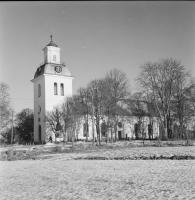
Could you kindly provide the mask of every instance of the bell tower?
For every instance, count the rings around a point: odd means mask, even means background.
[[[41,143],[47,141],[46,126],[46,120],[47,112],[52,110],[54,106],[59,105],[64,101],[66,97],[72,96],[72,81],[74,77],[71,74],[64,62],[60,61],[60,49],[52,40],[52,34],[51,36],[51,40],[49,44],[43,49],[44,53],[44,60],[37,69],[35,73],[34,78],[31,82],[33,82],[34,86],[34,143]]]

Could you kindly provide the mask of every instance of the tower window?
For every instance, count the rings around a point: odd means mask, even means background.
[[[56,61],[56,55],[53,56],[53,61]]]
[[[40,114],[41,110],[41,106],[39,106],[38,109],[38,114]]]
[[[61,96],[64,96],[64,85],[65,84],[61,83]]]
[[[38,97],[42,96],[41,95],[41,85],[39,83],[38,88]]]
[[[58,94],[57,87],[57,83],[54,83],[54,95],[57,95]]]

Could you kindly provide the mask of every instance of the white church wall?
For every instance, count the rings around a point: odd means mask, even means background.
[[[85,122],[84,116],[81,121],[80,119],[80,124],[79,128],[75,134],[76,135],[78,139],[85,140],[86,138],[86,136],[84,136],[83,126],[86,121]],[[89,129],[89,134],[88,139],[91,140],[93,139],[92,123],[92,120],[90,119],[88,119]],[[97,139],[96,127],[94,122],[94,135]]]
[[[122,139],[125,139],[126,137],[130,139],[135,139],[135,132],[134,127],[137,122],[137,118],[133,116],[125,116],[122,118],[118,118],[118,122],[120,122],[122,123],[122,127],[121,129],[118,125],[117,128],[117,139],[118,137],[118,131],[122,131],[121,132]],[[83,125],[85,122],[84,118],[83,117],[80,128],[77,134],[75,132],[75,135],[79,138],[77,139],[85,140],[86,138],[86,136],[84,136]],[[157,120],[155,119],[154,118],[153,131],[153,136],[154,138],[159,136],[159,125]],[[143,118],[143,123],[144,133],[146,133],[146,138],[149,138],[148,131],[148,125],[150,122],[148,117],[144,117],[146,118]],[[92,122],[93,121],[89,120],[89,134],[88,139],[91,140],[93,139],[92,128]],[[97,133],[95,123],[94,124],[94,134],[97,139]],[[101,125],[103,121],[101,119],[100,124],[100,138],[101,136]],[[109,128],[109,138],[111,138],[111,131]],[[108,118],[104,117],[105,122],[107,123],[107,119]],[[115,134],[113,130],[113,138],[115,138]],[[141,135],[140,136],[141,138]]]
[[[66,97],[68,97],[72,96],[72,78],[62,76],[50,75],[45,74],[45,85],[47,86],[45,89],[46,100],[45,103],[46,104],[45,107],[46,111],[51,111],[55,105],[59,105],[60,104],[64,101]],[[64,96],[61,96],[61,90],[60,85],[61,83],[64,84]],[[54,95],[54,83],[57,83],[57,91],[58,91],[57,95]]]
[[[35,142],[39,142],[39,125],[41,125],[41,141],[45,141],[46,137],[46,133],[45,116],[47,115],[47,111],[51,111],[55,105],[59,105],[60,104],[64,101],[66,97],[68,97],[72,96],[72,77],[68,77],[44,74],[34,80],[34,140]],[[58,91],[58,95],[54,95],[54,83],[57,83]],[[61,96],[61,91],[60,84],[64,84],[64,96]],[[42,96],[38,97],[38,87],[39,83],[41,86],[41,95]]]
[[[42,77],[38,77],[35,81],[34,79],[34,141],[37,142],[39,141],[39,124],[41,125],[42,133],[44,132],[44,122],[45,100],[45,83],[43,78]],[[41,86],[41,95],[39,98],[38,94],[38,91],[39,83]],[[42,140],[44,139],[43,133],[41,136]],[[40,110],[41,107],[41,112]]]
[[[60,48],[58,47],[48,46],[43,49],[44,53],[44,60],[50,63],[55,63],[60,64]],[[54,54],[56,56],[56,60],[53,59]]]

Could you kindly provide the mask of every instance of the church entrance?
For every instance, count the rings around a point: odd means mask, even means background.
[[[140,124],[138,123],[137,122],[134,126],[135,138],[137,141],[139,138],[140,128]]]
[[[39,141],[41,141],[41,125],[39,125]]]
[[[117,122],[119,123],[117,124],[119,129],[118,132],[118,139],[121,140],[122,140],[122,131],[121,130],[123,126],[121,122]]]
[[[118,137],[120,141],[122,138],[122,132],[120,131],[118,131]]]

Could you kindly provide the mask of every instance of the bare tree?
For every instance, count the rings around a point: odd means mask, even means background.
[[[187,86],[189,78],[190,77],[189,72],[185,72],[185,68],[181,68],[175,80],[175,89],[173,94],[173,98],[172,103],[173,101],[172,111],[174,114],[174,115],[179,122],[180,126],[180,129],[179,138],[184,138],[184,132],[186,132],[184,126],[185,126],[185,122],[189,116],[190,113],[188,97],[186,91],[187,93],[188,86]]]
[[[139,138],[139,134],[141,134],[143,141],[143,146],[144,144],[144,140],[146,137],[144,129],[144,119],[147,115],[148,114],[147,109],[147,104],[143,99],[143,93],[139,92],[132,94],[131,100],[130,98],[127,102],[128,108],[132,116],[136,117],[137,121],[138,122],[134,125],[136,126],[135,131],[136,129],[135,134],[137,140]]]
[[[104,97],[102,91],[103,87],[104,87],[103,83],[103,79],[98,79],[100,80],[95,79],[97,80],[92,80],[88,85],[88,91],[92,94],[93,98],[93,101],[92,101],[94,108],[95,123],[96,127],[97,135],[97,144],[101,145],[100,130],[100,121],[102,120],[104,113],[103,99]]]
[[[101,145],[100,136],[100,121],[102,121],[106,118],[104,117],[107,116],[107,125],[105,131],[106,129],[107,135],[107,143],[109,139],[108,130],[109,129],[111,129],[111,142],[113,142],[113,137],[112,130],[114,130],[115,134],[115,141],[117,138],[116,131],[116,127],[118,115],[117,110],[117,104],[127,98],[129,94],[129,85],[128,80],[125,73],[120,70],[116,69],[115,69],[108,71],[105,77],[101,79],[92,80],[88,85],[86,89],[80,89],[79,93],[82,98],[86,101],[83,103],[84,107],[85,113],[92,113],[92,108],[94,107],[94,111],[96,126],[97,136],[98,136],[97,140]],[[91,100],[93,96],[93,103]],[[91,102],[93,105],[93,106],[91,106]]]
[[[113,143],[113,134],[116,121],[114,115],[115,117],[116,111],[116,107],[115,103],[111,97],[110,95],[111,95],[110,87],[111,85],[111,80],[107,78],[105,78],[102,81],[102,85],[103,83],[104,87],[102,87],[102,101],[104,109],[104,113],[106,117],[107,115],[107,124],[106,129],[107,135],[107,144],[109,141],[109,130],[111,133],[111,143]]]
[[[72,124],[71,122],[71,127],[72,143],[72,147],[74,147],[75,135],[76,131],[80,128],[82,117],[82,109],[81,109],[82,107],[81,102],[78,95],[73,95],[73,97],[70,97],[68,101],[70,106],[70,112],[71,120]]]
[[[90,115],[92,112],[92,95],[89,90],[88,88],[79,88],[78,90],[79,96],[81,103],[81,111],[83,114],[85,121],[84,128],[84,132],[86,137],[86,141],[88,141],[89,133],[89,119]]]
[[[105,102],[106,108],[107,113],[109,120],[111,117],[115,119],[115,123],[114,121],[115,127],[115,140],[117,140],[116,126],[117,122],[118,115],[117,114],[117,104],[121,101],[122,101],[128,97],[129,97],[130,91],[130,87],[128,79],[126,75],[123,71],[116,69],[115,69],[108,71],[105,77],[105,84],[104,88],[105,92],[104,93],[106,96],[106,104]],[[113,137],[111,132],[111,142],[113,142]]]
[[[56,139],[61,132],[63,131],[63,128],[62,123],[63,125],[62,116],[62,112],[59,105],[58,105],[54,107],[52,111],[48,111],[47,113],[46,120],[49,125],[49,126],[54,134],[55,134],[55,141],[56,143]]]
[[[183,67],[179,61],[171,59],[163,59],[158,62],[153,63],[149,62],[141,66],[141,72],[137,80],[140,84],[143,89],[151,94],[155,104],[155,107],[158,113],[161,123],[164,128],[164,138],[168,140],[167,133],[167,118],[170,111],[171,102],[173,98],[173,95],[175,87],[175,81],[178,75],[183,68]]]
[[[77,130],[79,125],[82,118],[81,113],[81,103],[78,97],[78,95],[74,95],[73,97],[69,97],[65,99],[65,101],[61,104],[54,107],[52,111],[47,112],[47,118],[46,116],[47,122],[52,131],[55,135],[55,139],[59,134],[63,133],[63,137],[65,142],[66,142],[67,131],[71,132],[72,140],[72,146],[74,146],[75,134],[76,130]]]
[[[80,87],[82,88],[79,88],[77,92],[78,92],[78,97],[81,103],[81,105],[80,112],[81,112],[83,116],[85,121],[84,128],[84,132],[86,136],[86,141],[88,141],[89,131],[89,121],[91,118],[92,123],[92,127],[93,143],[93,147],[95,147],[95,143],[94,126],[94,120],[95,122],[94,115],[94,100],[96,93],[95,88],[94,90],[95,84],[91,82],[94,82],[92,81],[91,81],[86,88]]]
[[[192,137],[195,138],[195,78],[191,79],[189,90],[188,89],[187,94],[190,94],[188,95],[189,97],[189,101],[190,99],[191,107],[193,112],[192,121],[191,119],[192,124],[194,124],[192,128],[193,134],[192,132]]]
[[[10,104],[10,96],[8,90],[9,92],[9,87],[6,83],[2,82],[0,82],[0,130],[4,128],[8,125],[11,111]]]
[[[195,78],[191,78],[188,88],[187,87],[186,92],[187,96],[188,94],[189,100],[191,103],[191,107],[195,114]]]
[[[195,84],[191,81],[184,89],[183,93],[185,94],[181,95],[184,97],[178,100],[181,100],[179,101],[181,105],[180,106],[180,110],[177,106],[179,113],[178,111],[178,116],[180,124],[181,132],[182,130],[183,137],[185,136],[187,140],[187,145],[189,142],[189,137],[188,135],[190,123],[192,123],[193,120],[195,120],[195,93]]]
[[[149,138],[152,139],[150,138],[154,139],[154,135],[152,134],[154,134],[153,130],[154,126],[154,122],[157,121],[159,125],[161,123],[160,118],[159,113],[156,107],[155,100],[154,102],[153,95],[151,93],[146,90],[144,90],[143,93],[142,97],[144,101],[147,105],[147,115],[149,119],[148,132]],[[161,136],[160,134],[157,138],[158,140],[159,145],[161,146],[160,140]]]
[[[64,140],[64,142],[67,142],[67,136],[68,130],[69,132],[72,124],[71,110],[69,98],[66,98],[64,102],[63,102],[61,106],[62,116],[64,128],[63,134]]]

